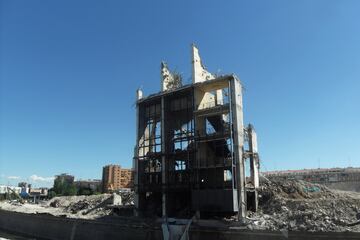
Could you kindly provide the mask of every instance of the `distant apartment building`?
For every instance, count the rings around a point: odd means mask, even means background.
[[[43,199],[47,197],[48,195],[48,188],[43,187],[37,188],[33,188],[31,184],[29,184],[26,182],[19,182],[18,185],[19,188],[21,188],[21,190],[19,194],[22,198],[34,198],[34,202],[35,200],[36,199]]]
[[[120,167],[122,166],[118,165],[108,165],[103,167],[102,184],[103,188],[103,192],[111,192],[124,188],[132,188],[133,184],[133,177],[132,170],[130,169],[125,169]]]
[[[21,187],[17,187],[4,185],[0,185],[0,195],[5,194],[12,193],[19,194],[21,191]]]
[[[34,197],[42,199],[40,198],[46,198],[48,195],[48,188],[30,188],[29,191],[29,197]]]
[[[77,189],[87,189],[98,192],[101,192],[102,186],[102,181],[97,179],[91,179],[87,180],[78,180],[74,182]]]
[[[57,175],[55,177],[54,184],[54,186],[56,182],[65,183],[69,184],[69,185],[74,183],[74,177],[75,176],[71,175],[65,173],[61,173],[63,174]]]

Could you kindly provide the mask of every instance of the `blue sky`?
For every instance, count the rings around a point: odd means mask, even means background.
[[[170,68],[181,72],[186,82],[190,82],[190,43],[196,43],[205,64],[210,72],[234,73],[240,77],[245,87],[244,98],[245,122],[254,124],[258,134],[263,170],[298,169],[306,168],[360,166],[360,28],[359,1],[304,0],[299,1],[92,1],[0,1],[0,184],[9,183],[14,184],[22,180],[33,182],[37,186],[50,185],[52,176],[64,172],[74,174],[78,179],[101,178],[102,165],[113,163],[120,164],[124,167],[131,167],[135,134],[135,90],[142,86],[145,95],[160,91],[160,60],[166,60]]]

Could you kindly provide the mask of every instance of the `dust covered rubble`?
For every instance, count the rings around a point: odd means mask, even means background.
[[[6,210],[26,213],[37,214],[49,214],[54,216],[58,216],[71,218],[94,219],[103,217],[112,214],[113,210],[114,209],[109,206],[113,206],[115,202],[119,202],[119,200],[114,201],[114,197],[118,198],[121,197],[121,206],[133,206],[134,194],[131,192],[126,192],[119,195],[104,194],[85,196],[65,196],[55,197],[50,200],[42,202],[39,204],[32,204],[28,203],[22,204],[15,204],[7,202],[0,202],[0,208]]]
[[[119,194],[106,194],[86,196],[57,197],[53,198],[48,202],[48,206],[58,208],[62,208],[64,213],[67,217],[80,218],[97,218],[109,215],[112,213],[112,208],[108,207],[119,204],[122,206],[132,206],[134,203],[134,196],[133,192],[122,192]]]
[[[331,190],[322,185],[295,180],[289,180],[285,181],[263,181],[259,190],[259,211],[255,213],[248,212],[248,229],[271,230],[302,231],[332,231],[341,232],[345,231],[360,232],[360,193]]]
[[[111,210],[106,208],[107,205],[110,204],[111,198],[111,194],[100,194],[102,195],[82,196],[66,196],[56,197],[48,201],[45,207],[52,208],[56,208],[60,210],[61,216],[75,218],[96,218],[104,216],[110,214]]]

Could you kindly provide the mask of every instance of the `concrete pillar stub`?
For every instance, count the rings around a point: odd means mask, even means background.
[[[139,88],[138,90],[137,88],[136,95],[136,99],[139,100],[143,98],[143,91]]]
[[[166,63],[164,61],[162,62],[161,63],[161,91],[164,91],[168,90],[172,88],[174,84],[174,77],[172,73],[170,71]]]
[[[202,63],[198,48],[194,45],[196,44],[192,44],[191,46],[191,50],[192,62],[191,60],[192,66],[192,81],[193,83],[206,81],[207,80],[215,79],[215,76],[208,72],[205,67]]]

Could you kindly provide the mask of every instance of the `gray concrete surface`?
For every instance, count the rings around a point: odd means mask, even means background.
[[[25,214],[0,210],[0,229],[27,235],[32,236],[37,239],[66,240],[84,239],[91,240],[99,240],[104,239],[108,240],[115,239],[145,239],[149,240],[158,239],[162,239],[162,233],[159,224],[145,227],[139,220],[139,224],[133,221],[127,221],[126,218],[120,218],[116,221],[102,220],[71,219],[51,216],[44,214]],[[349,239],[360,239],[360,233],[335,233],[331,232],[325,233],[295,232],[277,232],[255,231],[236,229],[228,229],[213,227],[208,227],[194,228],[190,228],[190,239],[195,240],[233,240],[237,239],[248,240],[269,240],[288,239],[299,240],[308,239],[312,240]]]

